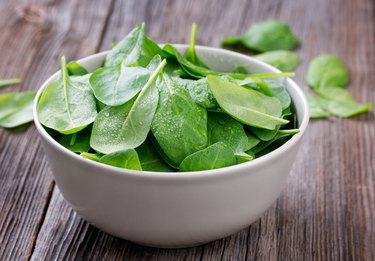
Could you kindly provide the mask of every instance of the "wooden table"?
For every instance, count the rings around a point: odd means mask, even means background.
[[[261,219],[242,231],[229,237],[196,248],[168,250],[144,247],[111,236],[102,232],[84,221],[72,211],[64,200],[53,180],[35,128],[32,124],[12,130],[0,130],[0,260],[247,260],[375,260],[375,127],[374,112],[349,119],[330,118],[311,122],[283,194]],[[139,22],[146,21],[148,35],[158,42],[188,43],[191,23],[195,21],[199,24],[198,44],[218,47],[222,38],[244,32],[251,23],[274,17],[288,23],[303,42],[297,51],[302,56],[303,62],[296,72],[296,81],[307,91],[304,78],[308,61],[318,54],[331,53],[339,55],[349,67],[351,75],[349,90],[360,102],[375,101],[375,2],[371,0],[264,1],[260,0],[216,1],[190,0],[168,1],[126,0],[59,1],[43,0],[33,1],[1,0],[0,5],[0,78],[19,77],[23,79],[23,84],[6,88],[0,92],[35,90],[58,68],[59,57],[64,54],[69,59],[77,59],[110,48],[111,42],[120,40]]]

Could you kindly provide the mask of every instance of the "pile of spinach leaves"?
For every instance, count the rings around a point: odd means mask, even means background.
[[[135,28],[109,52],[102,67],[90,72],[74,61],[68,64],[63,56],[61,60],[61,72],[58,79],[50,83],[43,92],[38,102],[38,114],[40,121],[51,136],[66,148],[86,158],[106,164],[128,169],[165,172],[174,171],[199,171],[225,167],[252,160],[273,150],[284,143],[293,135],[299,132],[296,117],[290,97],[281,81],[273,79],[293,75],[289,73],[271,74],[249,74],[245,67],[236,67],[230,72],[220,72],[213,70],[199,58],[195,50],[196,24],[192,28],[190,46],[184,54],[179,53],[172,45],[168,44],[161,48],[144,33],[144,23]]]

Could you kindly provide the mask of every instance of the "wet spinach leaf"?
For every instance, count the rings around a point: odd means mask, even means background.
[[[69,76],[67,71],[65,57],[61,57],[61,73],[58,78],[58,79],[50,83],[43,92],[38,103],[38,113],[40,122],[45,126],[56,130],[64,134],[69,134],[77,132],[85,127],[94,121],[97,114],[95,98],[89,84],[89,74],[82,76]]]
[[[155,70],[137,97],[120,106],[113,107],[109,106],[100,111],[94,123],[90,143],[91,147],[102,153],[111,153],[120,150],[124,150],[130,148],[136,148],[144,142],[150,129],[157,106],[159,97],[156,85],[156,81],[167,61],[163,60]],[[155,59],[160,61],[160,57],[156,57]]]
[[[269,97],[261,93],[251,89],[244,88],[240,86],[223,80],[214,76],[208,76],[208,85],[221,108],[227,113],[239,121],[248,125],[271,130],[275,129],[277,125],[288,123],[288,121],[281,118],[282,112],[282,108],[279,100],[273,97]]]
[[[221,168],[229,166],[236,164],[236,159],[232,150],[229,146],[222,142],[218,142],[206,148],[196,152],[188,156],[181,162],[180,167],[180,171],[188,172],[189,171],[197,171],[204,170]]]
[[[268,147],[277,141],[283,138],[294,135],[298,133],[299,133],[299,129],[291,129],[289,130],[279,130],[277,133],[271,140],[267,141],[260,142],[258,145],[251,149],[251,152],[256,154],[260,153],[266,149]]]
[[[90,149],[90,137],[91,133],[87,130],[85,129],[81,131],[79,131],[79,132],[67,135],[61,135],[58,141],[58,142],[66,148],[74,152],[80,153],[83,152],[88,152]]]
[[[141,164],[139,160],[137,152],[133,149],[128,149],[126,150],[118,151],[102,156],[99,160],[100,163],[104,163],[104,164],[122,168],[133,170],[142,170]]]
[[[290,51],[284,50],[279,50],[275,51],[272,51],[266,52],[258,55],[252,56],[257,59],[273,66],[277,68],[282,71],[287,72],[293,71],[297,68],[301,61],[299,55]]]
[[[246,47],[252,50],[260,52],[265,52],[275,50],[291,50],[299,44],[298,38],[293,34],[288,25],[276,20],[266,20],[253,25],[244,35],[237,36],[228,38],[223,40],[222,43],[224,45],[229,45],[242,44]]]
[[[160,97],[159,102],[151,128],[154,137],[160,147],[173,164],[178,166],[184,158],[193,153],[206,147],[207,143],[207,114],[206,110],[198,105],[191,99],[189,94],[185,88],[166,74],[163,74],[159,86]]]
[[[0,127],[7,128],[13,128],[29,122],[33,120],[33,116],[32,109],[33,102],[36,92],[19,92],[17,93],[8,93],[0,95]]]
[[[167,172],[172,172],[175,170],[172,168],[167,164],[166,164],[162,158],[155,149],[152,144],[147,138],[146,140],[142,145],[137,148],[136,149],[141,164],[142,170],[148,171]]]

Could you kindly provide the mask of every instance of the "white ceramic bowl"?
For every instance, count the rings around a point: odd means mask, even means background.
[[[58,187],[67,202],[81,217],[96,227],[112,235],[141,244],[160,247],[187,247],[201,244],[230,235],[248,226],[262,215],[277,199],[283,190],[289,173],[296,156],[300,141],[306,129],[309,118],[308,105],[303,93],[294,81],[288,78],[284,80],[295,106],[299,123],[300,132],[279,148],[266,155],[249,162],[220,169],[195,172],[179,173],[142,172],[113,167],[85,159],[64,148],[49,135],[39,122],[36,108],[39,97],[44,88],[57,77],[57,72],[43,84],[37,94],[34,103],[34,120],[42,141],[45,153]],[[252,73],[271,73],[279,71],[271,66],[247,56],[221,49],[197,46],[197,53],[207,65],[217,70],[227,71],[235,66],[243,65]],[[84,58],[78,62],[91,71],[103,64],[107,51]],[[181,52],[186,49],[186,45],[175,45]]]

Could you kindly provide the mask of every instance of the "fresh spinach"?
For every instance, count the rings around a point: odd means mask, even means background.
[[[142,170],[141,164],[139,160],[137,152],[133,149],[126,149],[128,150],[123,150],[114,152],[103,156],[99,159],[99,162],[104,164],[126,169],[135,170]]]
[[[284,50],[278,50],[274,51],[271,51],[260,54],[253,56],[253,57],[257,59],[273,66],[277,68],[282,71],[287,72],[293,71],[297,68],[301,61],[299,55],[290,51]]]
[[[203,63],[197,55],[195,50],[195,46],[197,29],[197,26],[194,22],[192,25],[190,40],[190,44],[185,54],[185,58],[190,62],[196,65],[206,68],[208,68],[208,66]]]
[[[109,106],[100,111],[94,123],[90,143],[92,148],[102,153],[109,153],[130,148],[136,148],[144,142],[150,129],[154,116],[158,102],[159,97],[156,85],[156,81],[167,61],[160,62],[160,57],[156,56],[155,60],[159,60],[160,64],[155,70],[141,91],[139,95],[123,105],[114,107]]]
[[[33,120],[32,107],[34,98],[36,93],[34,92],[20,92],[16,93],[8,93],[0,95],[0,127],[7,128],[13,128],[29,122]]]
[[[307,93],[305,93],[305,95],[309,104],[310,114],[310,118],[326,118],[330,116],[331,114],[327,111],[323,109],[318,100],[316,97],[311,95]]]
[[[264,52],[276,50],[291,50],[299,44],[298,38],[293,34],[288,25],[276,20],[265,20],[267,21],[260,22],[254,25],[243,35],[228,38],[223,40],[222,43],[224,45],[231,45],[242,44],[246,47],[252,50],[260,52]]]
[[[217,77],[208,75],[208,85],[221,108],[227,113],[239,121],[248,125],[271,130],[275,129],[278,125],[288,123],[288,121],[281,118],[282,112],[281,104],[277,98],[269,97],[261,93],[251,89],[244,88],[238,85],[224,81]]]
[[[248,70],[243,66],[237,66],[233,68],[230,72],[230,73],[241,74],[248,74]]]
[[[343,87],[347,85],[349,81],[349,73],[347,69],[341,60],[337,56],[324,54],[314,58],[309,64],[307,71],[306,80],[309,85],[315,89],[322,88],[326,86],[331,87],[329,86]]]
[[[90,135],[91,133],[85,128],[84,130],[71,134],[67,135],[63,135],[59,138],[58,142],[66,148],[76,153],[87,152],[90,150]]]
[[[166,74],[163,74],[159,86],[160,97],[159,102],[151,128],[151,130],[158,144],[165,154],[174,164],[178,166],[184,158],[193,153],[204,148],[207,144],[207,114],[206,110],[198,105],[191,99],[189,94],[182,85],[175,81]]]
[[[167,164],[165,162],[162,158],[157,152],[150,141],[147,138],[146,141],[140,146],[136,148],[136,150],[138,154],[139,160],[141,164],[142,170],[148,171],[167,172],[172,172],[175,170],[172,168]]]
[[[9,85],[12,85],[21,83],[21,79],[15,78],[11,78],[13,79],[0,79],[0,88],[5,87]]]
[[[95,98],[92,93],[89,82],[89,74],[81,76],[69,76],[67,70],[65,57],[61,57],[61,72],[58,79],[51,82],[42,93],[38,103],[38,113],[40,122],[45,126],[56,130],[64,134],[72,134],[84,128],[95,120],[97,114]]]
[[[181,162],[180,167],[180,171],[188,172],[191,171],[196,171],[221,168],[229,166],[236,164],[236,159],[232,150],[229,146],[222,142],[218,142],[206,148],[196,152],[188,156]]]
[[[85,152],[81,152],[80,155],[81,156],[84,158],[89,159],[94,161],[99,162],[99,161],[102,156],[103,155],[101,155],[97,153],[91,153]]]
[[[87,74],[88,74],[88,72],[85,68],[75,61],[72,61],[67,64],[67,70],[69,75],[81,76]]]

